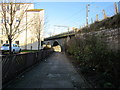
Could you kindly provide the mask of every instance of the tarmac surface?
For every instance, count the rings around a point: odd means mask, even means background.
[[[86,88],[88,87],[81,75],[78,74],[78,73],[73,66],[69,61],[69,60],[65,54],[64,53],[56,52],[51,55],[51,56],[41,63],[40,63],[35,66],[30,70],[26,72],[17,79],[7,86],[7,88],[71,88],[75,89],[80,88]]]

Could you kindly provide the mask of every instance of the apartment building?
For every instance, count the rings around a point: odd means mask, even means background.
[[[18,34],[17,32],[16,35],[16,39],[15,37],[12,43],[15,43],[19,45],[22,49],[26,49],[31,50],[29,49],[36,50],[38,49],[38,31],[40,34],[39,33],[40,41],[40,49],[41,47],[41,41],[43,41],[44,37],[43,39],[44,23],[44,9],[34,9],[34,4],[32,3],[13,3],[13,6],[14,4],[16,9],[17,9],[14,21],[13,27],[18,23],[21,21],[21,22],[18,28],[18,31],[22,31]],[[3,29],[6,27],[3,27],[5,23],[4,22],[10,23],[9,13],[6,16],[6,20],[2,20],[4,19],[2,15],[2,7],[0,10],[0,46],[5,43],[9,43],[7,38],[6,31]],[[9,11],[10,7],[9,3],[4,3],[4,8],[5,6],[7,12],[7,10]],[[0,5],[2,5],[1,3]],[[21,15],[22,14],[24,15]]]

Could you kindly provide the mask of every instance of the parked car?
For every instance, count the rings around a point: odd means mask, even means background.
[[[21,52],[21,48],[16,44],[12,44],[11,48],[12,47],[11,49],[12,53],[18,53],[19,52],[20,53]],[[4,52],[9,52],[9,44],[3,44],[1,48],[2,54],[6,53]]]

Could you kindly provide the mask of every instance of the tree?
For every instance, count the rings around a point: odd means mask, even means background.
[[[38,12],[35,12],[34,15],[34,22],[31,24],[34,25],[33,30],[32,31],[34,36],[37,40],[38,44],[38,50],[40,50],[41,43],[41,39],[42,35],[41,34],[44,28],[44,23],[45,25],[44,20],[44,14],[43,16],[39,14],[41,13],[40,12],[42,10],[38,9],[39,10],[35,9],[38,11],[40,11]]]
[[[0,15],[1,13],[2,21],[2,27],[5,33],[5,35],[7,38],[9,42],[9,49],[10,55],[12,51],[11,46],[13,41],[18,37],[20,33],[26,29],[25,24],[26,24],[25,21],[26,10],[27,10],[30,4],[24,3],[17,3],[14,1],[15,2],[10,2],[8,1],[7,3],[3,1],[0,3],[1,8]]]

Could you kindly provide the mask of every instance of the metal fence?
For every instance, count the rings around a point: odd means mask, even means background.
[[[26,69],[39,62],[43,60],[50,55],[53,51],[54,50],[42,50],[38,52],[37,52],[22,54],[11,55],[3,56],[2,59],[2,83],[3,85],[7,82],[13,79],[19,74],[21,73]]]

